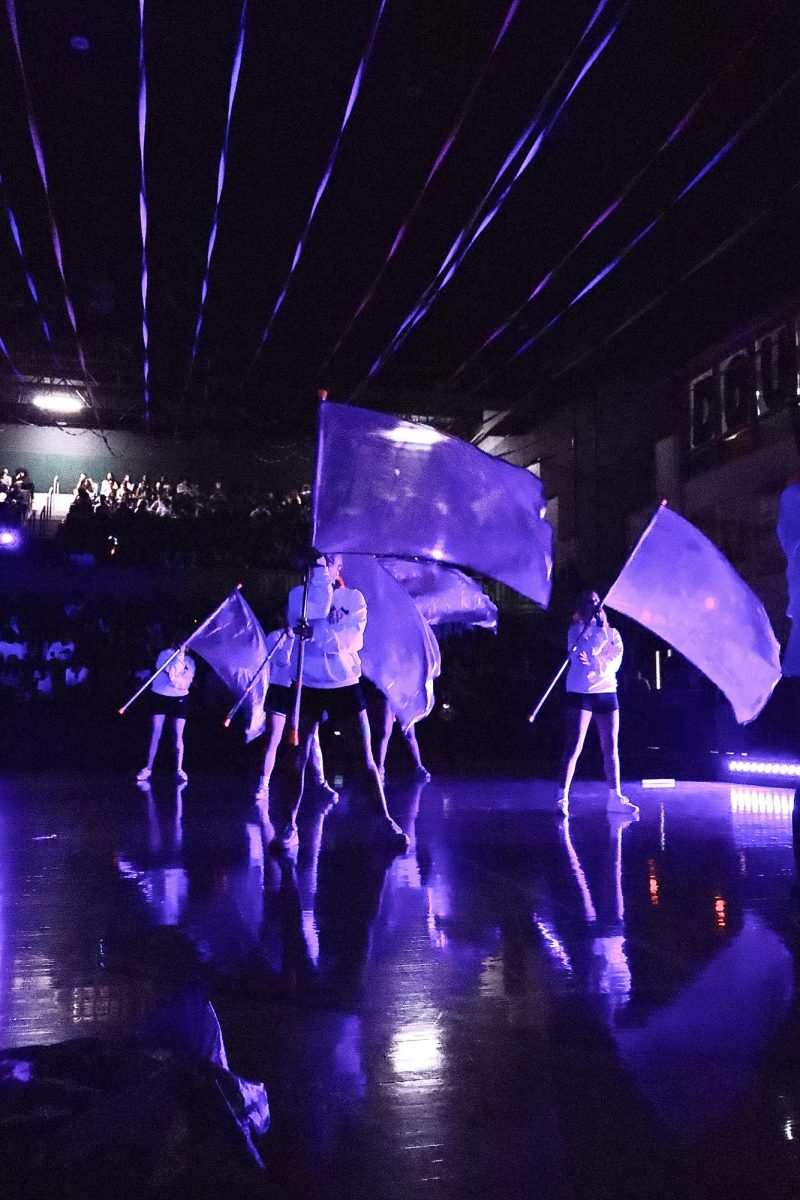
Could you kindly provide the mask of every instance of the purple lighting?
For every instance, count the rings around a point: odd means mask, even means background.
[[[728,769],[731,773],[741,775],[771,776],[776,777],[800,779],[800,762],[789,762],[771,761],[762,759],[732,758],[728,763]]]
[[[0,532],[0,547],[4,550],[9,550],[17,548],[20,542],[20,536],[17,531],[9,529],[2,529]]]

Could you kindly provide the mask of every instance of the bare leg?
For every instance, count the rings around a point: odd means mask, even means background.
[[[174,719],[175,735],[176,759],[176,773],[180,778],[185,774],[183,770],[184,744],[183,734],[186,722],[186,718],[179,717]]]
[[[311,751],[311,743],[316,732],[318,723],[310,723],[301,716],[298,734],[299,745],[290,756],[290,763],[288,771],[285,803],[279,825],[296,825],[297,814],[302,800],[306,765]]]
[[[595,715],[602,753],[606,779],[609,789],[615,792],[620,793],[620,767],[618,751],[619,717],[618,709],[608,713],[596,713]]]
[[[326,783],[323,759],[319,737],[319,726],[317,726],[312,736],[310,746],[309,757],[309,761],[314,779],[317,784],[321,786]]]
[[[272,774],[275,766],[277,751],[285,728],[286,716],[281,713],[267,710],[266,718],[267,722],[267,742],[265,750],[261,779],[257,791],[257,796],[266,798],[270,784]]]
[[[151,735],[147,761],[147,770],[152,771],[163,729],[165,719],[163,714],[154,714],[152,718]]]
[[[353,749],[364,782],[366,797],[372,810],[385,818],[389,816],[382,783],[378,769],[373,756],[371,741],[371,732],[367,712],[363,711],[341,722],[341,730]]]
[[[310,743],[309,762],[317,788],[325,797],[329,804],[334,804],[338,802],[339,796],[335,789],[329,785],[326,779],[319,734],[319,726],[317,726]]]
[[[558,782],[560,791],[566,796],[569,790],[592,717],[592,713],[586,710],[568,708],[566,714],[566,723],[565,744],[559,771]]]
[[[409,747],[416,768],[416,772],[419,777],[423,777],[429,779],[430,775],[421,760],[421,756],[415,730],[415,726],[413,723],[404,733],[405,739]]]
[[[638,812],[638,807],[625,797],[621,791],[619,755],[618,751],[619,711],[614,709],[611,713],[595,713],[603,757],[605,774],[609,790],[607,807],[609,812],[634,817]]]
[[[377,748],[377,767],[382,779],[385,774],[385,766],[388,747],[395,719],[394,714],[388,701],[384,695],[378,692],[375,707],[375,726],[378,733]]]

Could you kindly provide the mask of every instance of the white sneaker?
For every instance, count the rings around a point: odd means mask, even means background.
[[[269,785],[262,778],[259,782],[259,784],[255,792],[255,799],[259,801],[267,801],[269,798]]]
[[[147,781],[151,778],[152,772],[150,768],[146,767],[139,771],[136,777],[137,781],[142,782]]]
[[[615,791],[609,791],[607,806],[607,812],[617,814],[622,814],[632,816],[639,814],[639,808],[626,797],[622,794]]]

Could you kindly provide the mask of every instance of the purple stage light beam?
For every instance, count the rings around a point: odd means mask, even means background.
[[[50,348],[54,363],[59,367],[58,358],[53,343],[50,329],[42,311],[37,289],[31,274],[23,248],[17,222],[8,200],[4,197],[4,202],[9,225],[20,260],[23,272],[29,292],[33,300],[45,340]],[[2,174],[0,174],[0,191],[4,191],[4,182]]]
[[[22,376],[16,367],[11,357],[4,340],[0,336],[0,353],[6,360],[11,370],[18,382],[22,382]]]
[[[709,83],[684,114],[666,138],[640,169],[630,178],[615,200],[594,219],[568,253],[537,284],[526,298],[479,346],[476,351],[461,363],[449,381],[453,383],[480,354],[510,328],[528,304],[535,299],[572,258],[577,251],[604,222],[616,211],[658,159],[689,127],[705,101],[723,78],[731,71],[761,33],[756,30],[734,56]],[[498,372],[494,372],[481,381],[481,386],[493,379]],[[688,191],[702,176],[698,176],[684,191]],[[536,339],[531,339],[523,345],[527,348]],[[707,164],[705,172],[712,164]],[[517,355],[523,350],[520,346]]]
[[[344,343],[358,319],[371,302],[387,268],[399,249],[417,212],[433,181],[448,156],[470,110],[476,94],[484,79],[489,67],[507,32],[518,9],[520,0],[512,0],[489,54],[472,85],[457,117],[439,151],[420,191],[406,216],[401,222],[385,260],[337,342],[320,369],[320,374],[324,373]]]
[[[146,72],[144,46],[144,0],[139,0],[139,15],[140,19],[138,73],[138,131],[140,158],[139,205],[142,253],[141,258],[142,337],[143,351],[143,387],[145,411],[145,424],[149,429],[150,417],[149,361],[148,293],[147,244],[147,213],[145,159],[145,147],[147,108]]]
[[[724,159],[727,155],[757,123],[774,103],[780,98],[800,75],[800,66],[771,94],[723,145],[676,195],[658,216],[641,229],[628,243],[618,255],[590,280],[572,299],[564,308],[539,329],[537,333],[523,342],[503,364],[508,366],[524,354],[577,303],[613,271],[628,255],[707,174]],[[497,372],[477,384],[467,395],[475,395]]]
[[[308,217],[296,247],[290,269],[277,298],[255,354],[242,379],[242,384],[253,368],[269,338],[276,318],[288,292],[292,277],[300,260],[312,222],[334,168],[343,136],[352,113],[360,90],[362,79],[369,64],[377,37],[387,0],[380,0],[378,12],[369,35],[368,41],[355,75],[342,122],[331,151],[320,183],[316,191]]]
[[[77,326],[74,308],[69,292],[64,269],[60,237],[54,215],[48,183],[45,160],[37,123],[35,118],[30,90],[22,56],[15,0],[6,0],[6,7],[17,59],[22,84],[30,135],[37,165],[45,197],[52,245],[62,285],[66,310],[75,339],[78,357],[85,378],[89,377],[86,362]]]
[[[191,352],[191,361],[186,383],[187,391],[196,357],[199,339],[204,319],[205,305],[208,289],[211,261],[217,234],[219,209],[224,184],[230,135],[232,115],[243,54],[247,8],[247,0],[243,0],[240,18],[237,43],[229,88],[226,124],[218,171],[215,205],[207,249],[205,270],[201,287],[200,308],[196,324]]]
[[[547,90],[533,118],[506,158],[490,187],[480,201],[469,220],[452,244],[434,277],[384,349],[372,364],[366,380],[356,389],[350,399],[356,398],[366,385],[382,368],[391,356],[399,350],[412,330],[422,319],[461,266],[471,249],[499,212],[515,184],[537,156],[546,138],[560,118],[567,103],[617,31],[628,6],[624,5],[621,16],[585,61],[563,99],[550,117],[543,121],[543,115],[556,89],[571,65],[573,59],[606,6],[607,0],[600,1],[575,47]],[[521,153],[524,157],[488,214],[484,216],[485,209],[492,200],[494,192]]]

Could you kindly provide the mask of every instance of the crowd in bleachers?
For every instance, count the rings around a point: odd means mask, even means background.
[[[34,486],[26,467],[19,467],[13,472],[6,466],[0,472],[0,521],[5,525],[21,526],[30,514],[34,493]]]
[[[210,566],[222,563],[239,567],[285,567],[291,564],[296,546],[305,539],[308,522],[308,488],[280,495],[265,488],[229,488],[218,478],[205,490],[187,476],[174,483],[162,476],[152,480],[145,476],[136,481],[127,473],[119,481],[110,471],[99,484],[83,473],[78,480],[72,504],[58,535],[61,544],[71,553],[172,566],[190,565]]]

